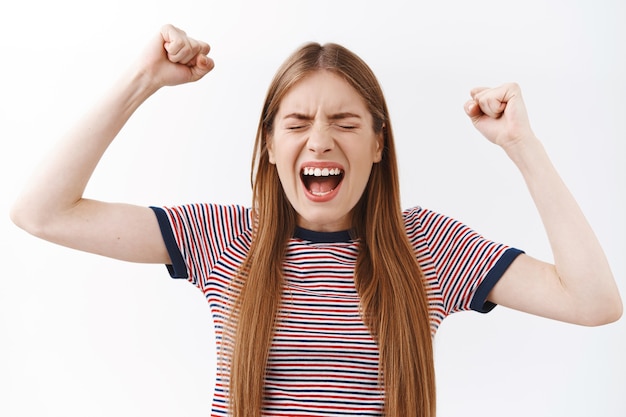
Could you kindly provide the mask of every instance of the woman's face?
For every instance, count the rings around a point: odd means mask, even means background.
[[[362,97],[341,77],[329,71],[319,70],[307,76],[292,87],[283,98],[274,121],[273,135],[268,138],[269,161],[276,165],[279,177],[286,195],[297,213],[298,226],[317,231],[336,231],[349,229],[351,225],[351,211],[359,200],[367,184],[373,164],[380,161],[383,147],[382,133],[374,133],[372,118]]]

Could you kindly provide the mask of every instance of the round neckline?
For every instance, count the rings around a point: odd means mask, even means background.
[[[349,230],[345,230],[332,232],[327,232],[315,231],[296,226],[293,237],[297,238],[315,243],[350,243],[355,239],[353,239]]]

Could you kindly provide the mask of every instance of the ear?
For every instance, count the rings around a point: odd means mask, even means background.
[[[271,135],[267,135],[265,141],[268,154],[269,163],[275,165],[276,162],[273,147],[273,140]]]
[[[383,124],[383,129],[376,136],[376,150],[374,158],[374,162],[377,163],[381,161],[382,159],[382,155],[384,147],[384,126]]]

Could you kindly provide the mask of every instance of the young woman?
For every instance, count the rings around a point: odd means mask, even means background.
[[[472,309],[485,312],[499,304],[533,314],[583,325],[599,325],[619,319],[623,308],[610,268],[596,237],[530,127],[518,85],[474,89],[464,108],[478,130],[489,140],[503,148],[522,173],[545,226],[554,253],[554,265],[537,260],[518,250],[486,239],[459,222],[420,207],[401,210],[393,135],[384,96],[374,75],[364,62],[342,46],[309,44],[297,50],[278,71],[269,88],[259,124],[252,167],[253,197],[251,207],[198,204],[174,207],[148,208],[83,199],[85,186],[105,150],[134,111],[160,87],[199,80],[213,68],[207,44],[191,38],[176,27],[165,25],[130,72],[118,83],[105,100],[79,123],[46,161],[11,210],[14,222],[34,235],[73,248],[124,260],[167,264],[172,277],[186,278],[203,291],[213,314],[220,357],[213,407],[213,415],[255,416],[264,415],[352,415],[435,416],[435,396],[432,337],[443,318],[456,311]]]

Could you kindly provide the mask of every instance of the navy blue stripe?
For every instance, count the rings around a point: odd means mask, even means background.
[[[315,243],[331,243],[352,242],[353,240],[348,230],[339,231],[335,232],[322,232],[305,229],[297,226],[294,232],[294,237],[299,238],[303,240],[308,241]]]
[[[166,265],[169,273],[172,278],[188,278],[187,268],[177,243],[167,215],[163,208],[150,206],[150,208],[155,212],[162,236],[171,260],[172,264]]]
[[[471,309],[481,313],[488,313],[497,305],[487,300],[488,295],[510,265],[516,257],[525,252],[514,248],[508,248],[496,263],[492,269],[488,273],[483,281],[478,287],[470,304]]]

